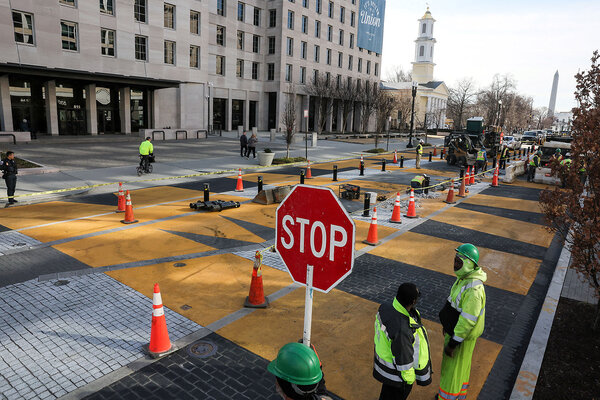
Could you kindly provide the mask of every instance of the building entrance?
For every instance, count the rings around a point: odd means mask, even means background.
[[[57,82],[56,91],[58,114],[59,135],[83,135],[87,134],[86,116],[85,109],[85,91],[82,85],[62,83]]]
[[[117,88],[97,87],[96,90],[97,125],[97,130],[99,134],[109,134],[121,132],[119,113],[119,94]]]

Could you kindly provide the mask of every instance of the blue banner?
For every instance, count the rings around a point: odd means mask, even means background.
[[[358,19],[358,27],[357,46],[377,53],[381,54],[382,50],[385,9],[385,0],[360,0]]]

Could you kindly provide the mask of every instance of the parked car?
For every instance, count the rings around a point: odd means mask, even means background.
[[[521,147],[521,141],[520,141],[513,136],[505,136],[503,139],[503,144],[505,144],[509,149],[514,150],[519,150]]]
[[[522,136],[521,139],[521,143],[524,144],[530,144],[537,143],[538,139],[538,135],[537,131],[525,131]]]

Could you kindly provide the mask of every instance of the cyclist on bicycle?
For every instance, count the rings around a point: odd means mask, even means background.
[[[140,144],[139,148],[139,152],[141,160],[140,163],[140,167],[141,167],[146,171],[148,170],[149,160],[151,155],[152,157],[153,153],[153,146],[151,142],[151,138],[146,136],[146,140]]]

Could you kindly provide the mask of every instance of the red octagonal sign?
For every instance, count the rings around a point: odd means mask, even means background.
[[[313,285],[314,289],[327,293],[352,272],[354,257],[355,231],[354,222],[331,189],[327,188],[304,185],[296,185],[276,210],[276,248],[294,281],[301,284],[306,285],[307,265],[312,265],[314,269],[313,276]]]

